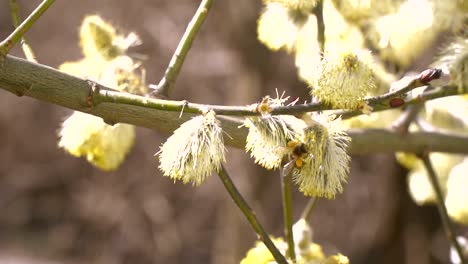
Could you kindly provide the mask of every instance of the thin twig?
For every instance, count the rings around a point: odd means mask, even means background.
[[[394,95],[390,96],[391,93],[386,94],[379,96],[367,99],[368,104],[373,108],[372,112],[378,112],[391,109],[396,109],[405,106],[419,104],[433,99],[445,97],[455,95],[460,95],[460,91],[462,91],[464,95],[466,93],[458,87],[454,85],[444,85],[446,86],[436,87],[433,90],[427,91],[414,98],[406,99],[402,99],[402,104],[395,107],[391,107],[391,100],[396,98],[399,99],[398,95]],[[350,118],[356,116],[364,114],[359,110],[355,111],[341,110],[343,111],[338,111],[334,114],[340,115],[344,119]]]
[[[94,103],[98,104],[102,102],[125,104],[157,109],[167,111],[175,111],[180,113],[183,109],[185,113],[194,113],[201,114],[210,109],[219,115],[248,116],[260,115],[255,105],[245,106],[228,106],[191,103],[186,101],[177,101],[149,98],[120,92],[101,86],[105,89],[100,89],[98,94],[94,95]],[[378,96],[366,99],[369,106],[373,107],[373,112],[377,112],[385,110],[398,108],[404,105],[410,105],[417,104],[432,99],[453,95],[457,95],[458,89],[456,86],[443,86],[429,92],[424,93],[416,98],[405,100],[403,104],[397,107],[391,107],[389,101],[402,95],[397,92],[393,92]],[[333,110],[332,106],[322,103],[310,103],[290,106],[271,107],[271,115],[295,115],[307,112],[329,110]],[[344,119],[363,114],[361,110],[357,111],[339,111],[335,113],[340,116]]]
[[[21,40],[23,36],[29,29],[39,18],[56,0],[45,0],[16,28],[5,40],[0,43],[0,60],[4,58],[13,47]]]
[[[234,185],[227,171],[222,164],[218,172],[219,177],[228,192],[233,200],[239,208],[243,213],[254,230],[265,245],[271,253],[277,263],[286,264],[288,263],[285,258],[274,244],[267,234],[262,226],[258,221],[254,211],[250,207]]]
[[[407,106],[407,107],[404,112],[400,115],[400,117],[391,124],[391,128],[400,133],[403,135],[407,133],[412,122],[416,120],[418,113],[422,110],[424,106],[424,102],[420,102],[420,103],[412,105]],[[425,88],[424,92],[429,91],[434,87],[431,86],[427,86],[427,88]],[[431,73],[431,70],[427,70],[430,71]]]
[[[303,219],[307,221],[307,220],[310,216],[313,210],[316,206],[318,201],[318,197],[311,197],[308,202],[301,215],[300,219]]]
[[[230,106],[212,105],[191,103],[186,101],[177,101],[158,99],[145,97],[124,93],[96,84],[100,88],[93,98],[96,105],[103,102],[125,104],[157,109],[167,111],[175,111],[180,113],[183,109],[184,113],[194,113],[201,114],[208,110],[212,110],[219,115],[250,116],[260,115],[255,105],[245,106]],[[330,110],[334,109],[330,105],[318,102],[319,103],[313,103],[275,107],[271,107],[271,115],[295,115],[307,112]],[[391,105],[391,99],[400,98],[407,92],[417,87],[410,85],[401,90],[390,92],[386,94],[366,99],[367,104],[372,107],[374,112],[397,108]],[[399,106],[416,104],[431,99],[457,94],[458,90],[457,86],[445,86],[423,94],[415,98],[406,100]],[[362,111],[340,111],[336,114],[346,118],[363,114]]]
[[[430,182],[436,195],[436,202],[438,210],[440,214],[444,229],[445,232],[449,241],[458,253],[460,259],[462,264],[466,264],[463,253],[462,249],[456,238],[455,234],[454,229],[448,215],[446,206],[445,205],[442,190],[436,174],[434,170],[433,166],[430,160],[428,153],[424,153],[419,156],[423,162],[429,177]]]
[[[213,0],[203,0],[201,3],[192,19],[188,25],[185,32],[178,45],[165,72],[164,77],[160,81],[152,95],[158,96],[169,97],[169,96],[173,89],[181,68],[183,64],[187,54],[192,45],[193,41],[205,19],[211,7]]]
[[[12,19],[13,26],[16,28],[20,25],[20,19],[19,8],[16,0],[9,0]],[[24,35],[23,34],[21,41],[21,45],[23,52],[25,56],[29,61],[36,62],[35,56],[33,52]]]
[[[293,223],[292,200],[292,196],[291,192],[292,184],[292,170],[288,170],[282,167],[279,171],[280,171],[281,186],[282,192],[282,200],[284,223],[284,229],[285,237],[287,241],[288,247],[286,254],[294,263],[296,260],[295,246],[293,232]]]

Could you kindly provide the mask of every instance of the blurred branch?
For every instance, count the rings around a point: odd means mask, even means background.
[[[421,109],[423,108],[424,104],[420,103],[420,104],[408,106],[405,110],[400,116],[400,117],[391,124],[392,129],[393,129],[398,132],[403,134],[407,133],[411,124],[416,118]]]
[[[288,249],[286,255],[295,263],[296,259],[295,246],[293,232],[293,223],[292,200],[292,196],[291,192],[292,184],[292,170],[289,170],[283,167],[279,170],[280,174],[282,197],[282,205],[283,209],[284,225],[285,237],[287,241]],[[292,160],[288,162],[295,162]]]
[[[301,214],[300,220],[301,219],[303,219],[307,221],[307,220],[310,216],[313,210],[316,206],[318,201],[318,197],[314,197],[310,198],[306,206]]]
[[[20,21],[19,8],[16,0],[9,0],[10,8],[12,19],[13,26],[16,28],[20,26]],[[21,46],[26,58],[30,61],[37,62],[34,54],[24,35],[23,35],[21,39]]]
[[[319,0],[313,10],[313,14],[316,16],[317,20],[317,27],[318,31],[317,35],[317,39],[320,46],[320,52],[323,54],[325,50],[325,25],[323,17],[323,0]]]
[[[114,91],[98,84],[92,85],[87,81],[61,72],[49,67],[10,56],[6,56],[4,64],[0,68],[0,88],[20,96],[27,96],[75,110],[101,117],[109,124],[120,123],[126,123],[148,128],[165,133],[171,133],[183,123],[194,115],[187,112],[179,118],[180,112],[160,110],[149,106],[155,99],[130,95]],[[408,152],[420,152],[424,150],[468,154],[468,136],[464,135],[434,131],[411,132],[405,135],[396,132],[389,129],[352,129],[347,131],[352,138],[350,149],[350,154],[358,154],[401,151]],[[243,123],[242,119],[223,116],[219,116],[223,129],[226,133],[225,142],[229,145],[240,148],[244,148],[248,128],[240,127]],[[124,102],[104,101],[93,105],[93,90],[102,93],[107,91],[138,101],[137,105]],[[451,86],[430,91],[428,97],[435,93],[456,94],[457,87]],[[22,108],[19,104],[18,109]]]
[[[169,97],[169,96],[173,89],[181,68],[194,39],[205,19],[211,7],[213,0],[203,0],[197,10],[194,16],[188,25],[185,32],[180,41],[177,47],[165,72],[164,76],[161,80],[152,94],[156,96]]]
[[[223,165],[221,165],[218,175],[229,194],[239,208],[243,213],[254,230],[273,256],[277,263],[286,264],[288,263],[284,257],[268,236],[264,229],[257,219],[255,213],[249,206],[245,200],[236,188]]]
[[[436,203],[443,225],[446,234],[449,241],[455,249],[461,261],[461,264],[466,264],[464,257],[463,251],[461,247],[456,238],[453,226],[448,215],[444,200],[443,193],[437,176],[435,172],[431,161],[427,152],[421,152],[424,153],[420,155],[420,158],[423,162],[426,169],[428,176],[429,174],[429,179],[432,186],[436,195]]]
[[[29,29],[39,18],[56,0],[45,0],[16,28],[5,40],[0,43],[0,61],[4,59],[4,58],[13,47],[21,40],[23,36]]]

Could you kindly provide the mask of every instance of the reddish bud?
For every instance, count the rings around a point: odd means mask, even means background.
[[[392,108],[400,107],[401,106],[405,104],[405,101],[401,98],[392,98],[389,103]]]
[[[440,78],[442,74],[442,70],[440,69],[427,69],[423,71],[422,71],[419,76],[419,80],[423,83],[427,83],[435,79],[436,79]]]

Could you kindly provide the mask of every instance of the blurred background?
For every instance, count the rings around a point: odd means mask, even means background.
[[[113,173],[100,172],[84,160],[72,157],[57,147],[57,132],[61,123],[72,111],[28,98],[19,98],[0,89],[0,263],[226,263],[238,263],[257,239],[246,220],[230,199],[217,177],[212,177],[200,187],[196,188],[178,183],[161,176],[155,154],[167,136],[142,128],[138,128],[136,144],[122,167]],[[322,245],[327,254],[339,252],[349,257],[352,263],[448,263],[448,246],[435,206],[420,207],[415,205],[408,194],[404,170],[396,163],[393,155],[380,154],[369,156],[353,156],[349,181],[343,194],[332,200],[320,200],[311,217],[314,241]],[[275,95],[275,89],[287,91],[294,98],[308,99],[307,85],[298,79],[293,57],[284,52],[272,53],[257,41],[256,22],[262,8],[260,1],[239,0],[235,1],[215,1],[210,13],[194,43],[180,74],[172,99],[186,99],[193,102],[239,105],[254,103],[266,94]],[[98,14],[124,32],[135,31],[144,42],[134,51],[149,56],[145,63],[148,83],[158,83],[186,27],[198,5],[198,1],[188,0],[169,1],[155,0],[120,1],[116,0],[84,1],[57,1],[26,35],[40,63],[56,67],[65,61],[77,60],[82,57],[78,42],[79,25],[86,14]],[[282,236],[282,214],[279,176],[256,166],[243,150],[228,148],[227,166],[235,182],[271,235]],[[7,1],[0,1],[0,39],[4,38],[13,30]],[[39,4],[38,0],[18,1],[23,19]],[[296,219],[308,200],[296,191],[293,198]],[[16,47],[12,54],[23,57],[20,49]]]

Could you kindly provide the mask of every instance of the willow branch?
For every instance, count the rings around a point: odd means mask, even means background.
[[[95,83],[92,98],[92,102],[94,106],[104,103],[113,103],[121,105],[130,105],[166,111],[171,111],[179,113],[184,112],[184,113],[201,114],[209,110],[213,111],[219,115],[246,116],[251,116],[260,115],[256,108],[256,104],[247,106],[233,106],[213,105],[192,103],[187,101],[178,101],[158,99],[129,94],[120,92]],[[399,90],[390,92],[386,94],[366,99],[367,104],[374,108],[374,111],[380,111],[388,109],[396,108],[392,103],[393,100],[400,99],[409,91],[421,85],[415,78],[415,81]],[[310,103],[306,104],[276,107],[271,107],[271,114],[276,115],[295,115],[307,112],[327,110],[333,110],[332,106],[322,103]],[[461,90],[454,86],[447,86],[438,88],[414,99],[403,102],[399,107],[406,104],[414,104],[425,100],[459,94]],[[5,71],[17,71],[21,67],[28,68],[31,72],[39,70],[43,73],[45,68],[51,69],[37,64],[29,65],[23,60],[9,55],[6,59],[7,64],[3,67]],[[361,111],[353,112],[342,111],[338,113],[346,117],[362,114]],[[12,79],[13,75],[9,75],[4,72],[0,72],[0,78],[9,78],[9,82],[15,83],[16,82]],[[21,93],[20,88],[15,91]],[[56,78],[62,78],[56,74]],[[52,72],[46,71],[47,75]]]
[[[177,47],[165,72],[164,76],[159,83],[156,88],[153,94],[165,97],[169,96],[173,89],[177,78],[193,41],[205,19],[212,5],[213,0],[203,0],[197,10],[194,16],[188,25],[185,32],[180,41]]]
[[[438,178],[428,155],[425,151],[424,154],[420,155],[420,159],[422,160],[425,167],[428,175],[429,175],[429,179],[432,186],[436,195],[436,204],[443,224],[444,230],[446,234],[449,241],[455,249],[458,254],[462,264],[466,264],[464,257],[463,251],[461,247],[456,238],[453,226],[448,215],[447,209],[444,201],[443,194]]]
[[[0,68],[0,88],[20,96],[22,95],[75,110],[101,117],[108,123],[127,123],[165,133],[171,133],[183,123],[195,115],[184,110],[184,114],[179,118],[179,112],[156,109],[148,106],[153,100],[146,97],[130,96],[129,98],[136,100],[138,104],[119,103],[110,101],[93,104],[93,94],[97,91],[103,92],[110,89],[99,85],[93,90],[93,84],[87,81],[61,72],[49,67],[10,56],[6,56],[4,64]],[[455,153],[468,154],[468,135],[449,134],[436,131],[409,132],[406,136],[389,129],[352,129],[347,132],[352,138],[350,149],[350,154],[361,154],[383,152],[391,153],[396,151],[415,152],[420,152],[424,150]],[[242,119],[224,116],[220,116],[221,124],[227,135],[224,140],[228,145],[243,149],[248,129],[244,127],[239,127],[243,123]],[[444,89],[431,91],[432,95],[440,90],[444,93],[456,93],[456,88]],[[21,109],[21,101],[18,99],[18,108]],[[125,92],[117,94],[126,96]]]
[[[12,16],[12,21],[13,25],[15,28],[19,27],[20,23],[20,19],[19,8],[16,0],[9,0],[11,16]],[[26,58],[30,61],[36,62],[35,56],[31,48],[23,34],[21,41],[21,46]]]
[[[0,43],[0,59],[2,59],[22,38],[23,36],[29,29],[39,18],[56,0],[45,0],[16,28],[5,40]]]
[[[250,207],[234,185],[226,170],[222,164],[218,174],[220,179],[233,200],[245,216],[248,221],[259,237],[271,253],[276,261],[277,263],[286,264],[288,263],[284,257],[277,248],[267,234],[262,226],[258,221],[254,211]]]

